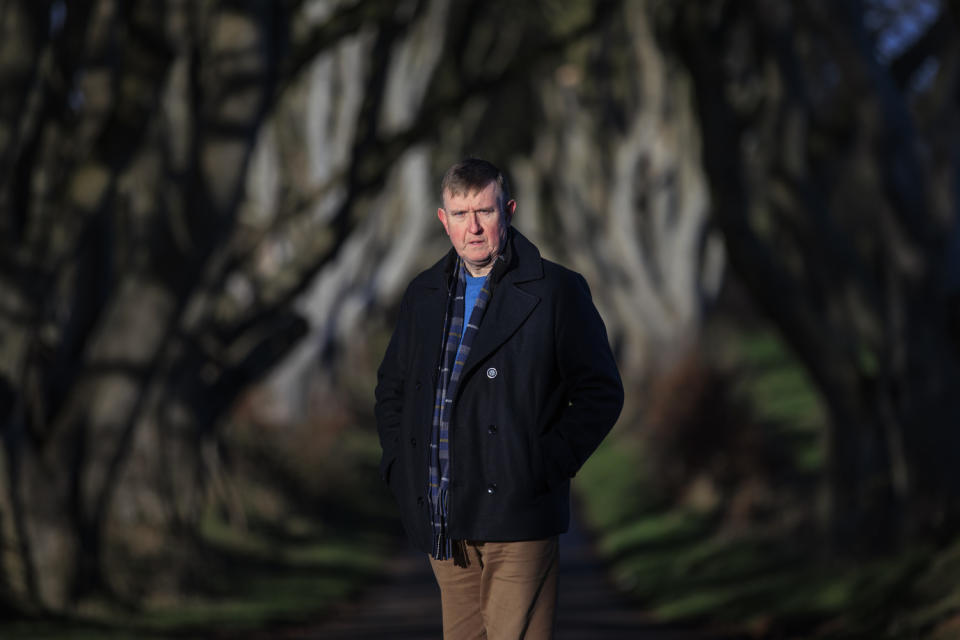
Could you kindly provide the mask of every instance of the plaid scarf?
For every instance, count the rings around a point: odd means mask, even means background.
[[[490,296],[491,279],[488,275],[477,298],[468,323],[464,330],[466,273],[462,260],[457,259],[457,285],[451,286],[444,323],[444,342],[436,391],[431,434],[429,472],[429,498],[431,522],[433,533],[432,556],[440,561],[453,556],[452,542],[447,531],[449,514],[448,495],[450,480],[450,462],[449,431],[454,401],[462,372]]]

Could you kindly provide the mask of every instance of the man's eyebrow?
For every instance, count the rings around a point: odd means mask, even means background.
[[[449,209],[448,212],[449,214],[453,215],[465,213],[469,211],[484,212],[491,212],[497,209],[494,207],[483,207],[485,208],[468,209],[470,208],[458,209]]]

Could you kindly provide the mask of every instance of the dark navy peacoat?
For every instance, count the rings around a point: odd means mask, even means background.
[[[451,479],[448,528],[452,540],[507,541],[539,539],[565,532],[569,524],[570,480],[613,426],[623,406],[623,388],[605,330],[583,276],[543,258],[530,241],[511,227],[502,269],[495,269],[490,301],[466,362],[454,404],[450,430]],[[430,552],[431,534],[428,501],[428,452],[448,286],[457,257],[454,250],[412,281],[402,299],[398,322],[380,367],[376,392],[376,416],[383,453],[380,472],[396,497],[405,530],[415,548]]]

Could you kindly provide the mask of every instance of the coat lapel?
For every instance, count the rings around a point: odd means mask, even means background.
[[[539,303],[538,297],[519,288],[515,284],[543,278],[543,270],[539,251],[520,233],[511,228],[510,235],[516,267],[506,272],[502,280],[495,285],[489,307],[485,313],[464,367],[465,376],[480,362],[485,359],[519,329]]]
[[[489,307],[485,313],[464,367],[464,376],[479,362],[485,359],[517,331],[539,302],[539,297],[521,290],[505,279],[494,291]]]
[[[441,347],[443,342],[443,327],[448,299],[447,286],[448,271],[456,259],[456,255],[451,248],[446,256],[433,265],[424,275],[426,276],[413,294],[417,298],[415,322],[416,342],[419,346],[423,359],[419,372],[424,372],[435,385]]]
[[[417,320],[418,342],[423,345],[427,366],[431,367],[428,374],[435,385],[440,352],[442,345],[445,314],[448,295],[442,277],[437,277],[437,286],[427,286],[421,292],[421,298]]]

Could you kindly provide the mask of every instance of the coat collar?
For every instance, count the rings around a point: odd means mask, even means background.
[[[494,285],[489,304],[465,365],[463,375],[467,375],[482,361],[509,339],[526,320],[541,300],[538,296],[515,285],[524,282],[535,281],[544,277],[543,263],[540,252],[532,242],[511,227],[508,231],[508,243],[502,263],[494,268]],[[418,306],[421,312],[418,322],[419,332],[425,341],[435,340],[440,344],[447,298],[447,283],[457,263],[457,253],[451,248],[448,253],[423,274],[421,294],[418,298]]]
[[[500,255],[492,273],[493,284],[490,301],[464,366],[463,375],[467,376],[475,367],[509,339],[527,319],[541,299],[537,296],[514,285],[519,283],[542,279],[544,275],[542,259],[538,249],[518,231],[509,228],[506,250]],[[451,248],[451,252],[444,260],[440,278],[441,290],[434,293],[434,297],[446,300],[446,289],[444,285],[451,277],[450,273],[457,263],[455,252]],[[438,335],[443,331],[437,330]]]
[[[504,280],[517,283],[540,279],[544,275],[541,255],[537,247],[515,228],[509,227],[505,251],[497,259],[492,272],[492,276],[494,287]],[[445,256],[429,270],[432,275],[428,287],[448,289],[452,285],[458,256],[452,247]]]

